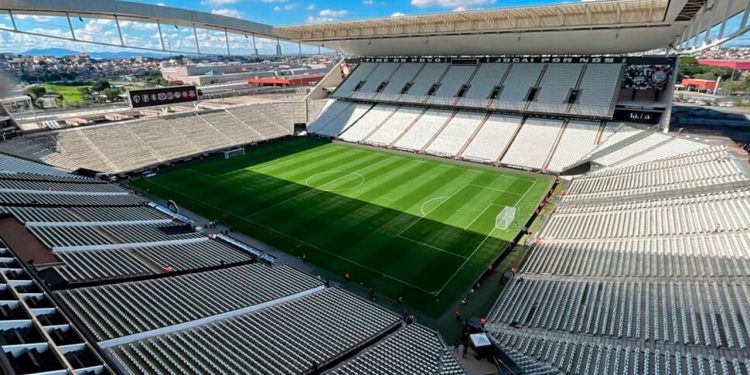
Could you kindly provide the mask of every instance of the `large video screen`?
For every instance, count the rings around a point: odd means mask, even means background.
[[[673,72],[673,66],[666,64],[628,64],[625,73],[622,85],[623,88],[627,88],[641,90],[664,89],[669,85],[670,79]]]
[[[129,90],[128,93],[131,108],[139,108],[193,102],[198,101],[198,95],[196,87],[191,85],[177,86],[151,89]]]

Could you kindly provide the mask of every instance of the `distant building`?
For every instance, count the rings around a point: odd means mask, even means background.
[[[716,88],[717,81],[713,80],[697,79],[686,78],[682,80],[681,84],[685,90],[690,91],[709,92],[713,92]]]
[[[279,87],[304,86],[313,85],[321,81],[325,76],[324,72],[323,74],[297,75],[281,76],[255,77],[248,80],[248,84],[255,86],[268,87],[268,86]]]
[[[325,74],[329,70],[328,66],[311,68],[311,67],[293,66],[268,63],[235,64],[202,64],[179,66],[162,66],[161,69],[162,76],[169,81],[181,81],[187,84],[191,84],[201,86],[222,84],[236,82],[245,82],[251,79],[282,76],[320,74]]]
[[[697,62],[701,65],[727,68],[735,70],[750,70],[750,60],[734,60],[712,59],[701,59]]]

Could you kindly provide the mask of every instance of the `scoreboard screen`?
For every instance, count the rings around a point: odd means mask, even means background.
[[[664,89],[669,85],[671,75],[673,74],[673,67],[666,64],[631,64],[626,66],[622,87],[639,90]]]
[[[131,108],[138,108],[195,102],[199,99],[196,87],[191,85],[177,86],[149,89],[129,90],[128,95]]]

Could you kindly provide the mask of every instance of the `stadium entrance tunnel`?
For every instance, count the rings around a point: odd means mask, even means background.
[[[135,181],[135,185],[165,199],[173,199],[180,205],[208,219],[215,219],[237,231],[298,257],[305,255],[307,261],[335,275],[351,274],[351,283],[360,284],[392,298],[404,297],[410,307],[435,318],[460,299],[486,269],[505,249],[518,232],[517,226],[501,234],[494,229],[496,216],[492,208],[499,212],[507,205],[483,205],[461,227],[453,222],[456,212],[466,209],[466,200],[482,192],[492,199],[491,191],[478,186],[467,185],[422,216],[392,207],[409,207],[427,199],[409,191],[389,208],[373,203],[366,198],[378,195],[381,182],[368,184],[366,175],[390,168],[385,164],[364,174],[323,168],[314,164],[324,152],[336,153],[318,148],[329,144],[316,141],[294,139],[250,150],[247,155],[228,159],[214,159],[198,164],[189,164],[163,172],[154,177]],[[283,179],[268,173],[259,173],[260,167],[274,166],[288,173]],[[297,181],[287,176],[301,166],[311,168],[305,173],[293,173]],[[517,221],[524,224],[528,218],[525,212]],[[364,159],[363,164],[373,165]]]

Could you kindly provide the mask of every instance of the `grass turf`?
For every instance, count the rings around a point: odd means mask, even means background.
[[[431,316],[437,316],[463,296],[477,278],[526,222],[553,181],[545,177],[468,165],[304,138],[296,138],[247,150],[247,154],[227,159],[219,158],[175,168],[146,179],[136,181],[135,185],[165,199],[173,199],[180,205],[209,218],[214,218],[236,230],[297,256],[305,254],[309,262],[336,274],[350,273],[352,281],[394,298],[403,297],[409,306]],[[496,215],[506,206],[516,206],[516,220],[506,231],[495,228]]]

